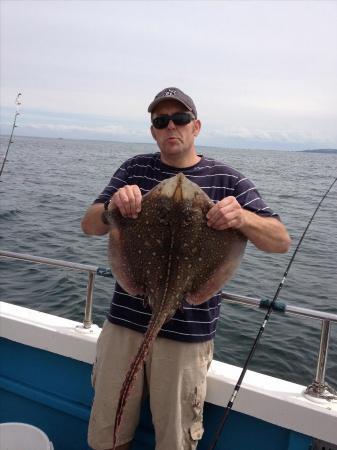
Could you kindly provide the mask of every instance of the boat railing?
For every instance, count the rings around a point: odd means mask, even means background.
[[[273,310],[277,313],[292,315],[313,319],[321,321],[321,330],[320,343],[317,360],[316,373],[313,383],[307,387],[305,394],[310,397],[326,401],[337,401],[337,392],[325,382],[325,378],[327,362],[331,323],[337,323],[337,314],[329,313],[311,309],[290,305],[277,301],[273,306]],[[60,267],[71,270],[88,273],[88,282],[87,286],[83,325],[84,329],[89,329],[92,324],[92,311],[94,284],[96,275],[105,277],[114,278],[110,269],[100,267],[96,266],[65,261],[0,250],[0,258],[6,259],[26,261],[38,264],[43,264],[56,267]],[[270,300],[255,298],[233,294],[226,292],[222,292],[222,299],[229,302],[244,305],[261,309],[267,309],[271,303]]]

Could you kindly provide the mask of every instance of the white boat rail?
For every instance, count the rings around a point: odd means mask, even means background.
[[[337,323],[337,314],[329,313],[311,309],[286,304],[282,302],[275,302],[273,310],[278,313],[282,313],[288,315],[294,315],[321,321],[321,330],[320,345],[318,353],[315,379],[312,384],[307,387],[306,394],[311,397],[328,401],[337,401],[337,392],[325,382],[325,379],[331,323]],[[83,325],[86,329],[90,328],[92,324],[92,315],[93,295],[95,276],[113,277],[111,270],[93,265],[83,264],[24,254],[0,250],[0,258],[25,261],[57,267],[62,267],[71,270],[88,273],[88,280]],[[268,308],[271,302],[270,300],[266,300],[222,292],[222,299],[227,301],[257,308]]]
[[[92,324],[92,315],[93,293],[94,286],[95,276],[99,269],[99,267],[91,265],[70,262],[48,258],[34,256],[32,255],[0,250],[0,256],[1,258],[25,261],[32,262],[38,264],[43,264],[56,267],[60,267],[75,271],[84,272],[88,272],[88,281],[86,297],[85,310],[83,322],[83,328],[90,328]]]

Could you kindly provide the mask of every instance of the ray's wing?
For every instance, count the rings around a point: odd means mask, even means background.
[[[208,228],[204,234],[206,237],[201,248],[201,253],[198,259],[198,266],[194,273],[193,285],[186,297],[187,301],[193,304],[200,304],[212,297],[231,279],[239,265],[243,256],[247,241],[240,232],[233,230],[227,230],[219,231]]]
[[[161,206],[161,199],[150,196],[144,196],[142,204],[142,209],[137,219],[123,218],[117,209],[112,213],[113,225],[110,231],[109,240],[109,258],[112,271],[117,280],[124,289],[132,295],[139,294],[149,296],[152,291],[160,289],[167,267],[167,252],[168,230],[160,216]]]
[[[215,230],[207,226],[207,222],[206,215],[211,205],[210,200],[203,192],[196,199],[196,208],[199,208],[202,214],[202,219],[199,224],[199,229],[198,254],[194,256],[193,278],[193,282],[191,287],[186,296],[186,300],[193,304],[200,304],[207,300],[217,293],[234,274],[240,263],[246,246],[247,240],[241,232],[232,229],[224,230]]]

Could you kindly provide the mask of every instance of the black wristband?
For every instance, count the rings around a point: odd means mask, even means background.
[[[109,225],[109,222],[107,218],[107,211],[103,211],[101,215],[101,219],[102,221],[105,225]]]
[[[101,218],[102,222],[106,225],[109,225],[109,221],[107,216],[108,214],[108,208],[111,198],[104,202],[104,211],[102,213]]]
[[[104,202],[104,210],[107,211],[108,211],[108,208],[111,198],[110,198]]]

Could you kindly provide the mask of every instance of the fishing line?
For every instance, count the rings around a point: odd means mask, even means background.
[[[19,109],[20,104],[21,106],[20,96],[23,94],[19,93],[18,94],[16,98],[15,103],[17,106],[16,112],[15,114],[13,123],[11,133],[8,144],[6,152],[3,159],[2,165],[0,171],[0,177],[1,177],[7,158],[10,146],[14,141],[13,140],[14,129],[17,127],[16,122],[17,116],[20,114]]]
[[[214,450],[221,435],[223,428],[228,417],[240,388],[250,362],[255,352],[258,343],[263,333],[277,299],[286,279],[291,266],[300,247],[305,235],[322,203],[330,191],[337,180],[336,177],[330,186],[322,197],[318,204],[307,225],[296,247],[285,271],[282,279],[271,302],[270,303],[267,312],[247,358],[239,378],[228,403],[212,444],[209,448],[209,450]]]

